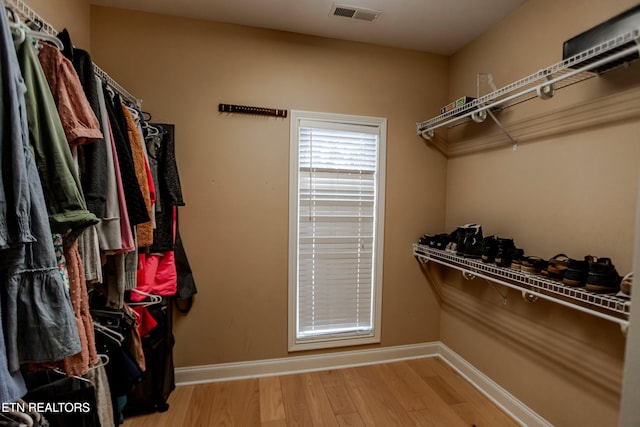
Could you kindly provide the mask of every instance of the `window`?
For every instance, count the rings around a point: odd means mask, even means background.
[[[289,347],[290,351],[380,342],[382,274],[386,132],[386,119],[310,112],[292,111],[291,118],[289,269]]]

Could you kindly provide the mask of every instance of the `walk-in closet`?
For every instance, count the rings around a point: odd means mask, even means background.
[[[0,20],[0,112],[0,426],[404,426],[489,426],[628,427],[640,425],[640,317],[634,307],[634,272],[640,265],[640,9],[637,0],[511,0],[465,1],[317,0],[281,1],[4,0]]]

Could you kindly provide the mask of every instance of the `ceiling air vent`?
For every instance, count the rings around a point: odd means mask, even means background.
[[[345,5],[338,4],[334,4],[331,13],[332,16],[336,16],[365,21],[371,22],[376,20],[380,16],[382,12],[380,11]]]

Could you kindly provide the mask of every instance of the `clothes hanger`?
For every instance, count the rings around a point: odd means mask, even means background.
[[[144,296],[151,299],[149,301],[131,302],[126,302],[130,306],[142,306],[147,307],[153,305],[158,304],[162,302],[162,297],[158,295],[148,293],[134,288],[129,291],[131,291]]]
[[[64,50],[64,45],[61,40],[54,36],[44,32],[32,29],[27,25],[20,20],[17,14],[12,12],[14,22],[10,23],[10,27],[15,30],[19,30],[20,32],[24,34],[19,42],[16,43],[21,43],[28,36],[34,39],[42,41],[47,41],[53,44],[60,50]]]
[[[51,43],[56,46],[60,50],[64,50],[64,45],[61,40],[56,37],[46,33],[38,31],[34,31],[30,29],[26,30],[27,35],[35,39],[42,41],[46,41]]]
[[[42,415],[38,412],[34,410],[27,411],[33,419],[34,419],[35,424],[36,422],[39,427],[42,419]],[[23,405],[27,408],[29,407],[27,403],[23,400],[21,398],[18,402]]]
[[[93,309],[94,308],[90,309],[90,313],[99,317],[102,315],[103,317],[116,318],[123,319],[125,314],[121,311],[111,310]]]
[[[157,127],[154,126],[149,124],[147,121],[144,121],[143,123],[143,127],[147,133],[147,136],[156,136],[160,134],[160,132]]]
[[[113,330],[94,321],[94,327],[95,331],[102,333],[105,337],[120,345],[124,342],[125,338],[123,335]]]
[[[89,366],[89,370],[93,370],[107,365],[109,362],[109,356],[106,354],[98,354],[98,358],[100,359],[100,362],[97,364],[90,367]]]
[[[131,113],[135,121],[140,121],[140,116],[139,111],[135,108],[131,106],[127,103],[125,104],[127,108]]]
[[[12,427],[28,427],[28,425],[19,421],[13,416],[11,412],[7,412],[9,413],[0,413],[0,425]]]
[[[5,6],[5,9],[8,13],[9,22],[9,26],[13,33],[19,37],[14,39],[14,44],[21,44],[26,38],[26,32],[18,15],[11,9]]]
[[[27,414],[21,412],[13,411],[9,411],[8,413],[12,416],[20,423],[22,423],[19,425],[24,425],[28,427],[33,427],[33,418],[32,418]]]

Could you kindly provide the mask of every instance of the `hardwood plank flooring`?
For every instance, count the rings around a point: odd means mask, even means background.
[[[342,369],[177,387],[168,400],[170,407],[167,412],[133,417],[125,419],[124,427],[174,427],[178,426],[209,427],[225,426],[248,427],[336,426],[431,427],[513,427],[519,425],[442,361],[436,358],[419,359]]]

